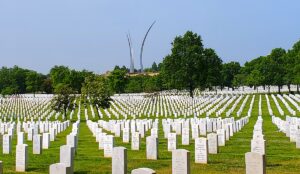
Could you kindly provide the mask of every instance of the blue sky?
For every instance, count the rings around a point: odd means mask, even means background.
[[[205,46],[215,49],[224,62],[233,61],[245,62],[261,55],[268,55],[272,48],[279,47],[289,49],[294,43],[300,39],[300,0],[294,0],[186,0],[182,1],[171,0],[49,0],[0,0],[0,66],[9,66],[17,65],[21,67],[32,69],[46,74],[55,65],[65,65],[79,70],[86,69],[100,73],[110,70],[116,65],[125,65],[129,68],[129,52],[126,37],[126,33],[130,31],[133,41],[135,60],[135,66],[139,69],[139,51],[143,36],[151,23],[156,19],[157,22],[150,32],[144,48],[144,67],[150,66],[154,61],[161,62],[164,56],[170,53],[171,43],[175,36],[184,34],[188,29],[201,35]]]

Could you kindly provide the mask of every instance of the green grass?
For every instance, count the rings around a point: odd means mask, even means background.
[[[259,97],[257,94],[254,104],[252,114],[249,122],[241,131],[237,133],[227,142],[225,147],[220,147],[218,155],[209,155],[208,164],[194,164],[194,142],[190,137],[190,146],[185,146],[181,145],[181,136],[177,136],[178,148],[186,149],[190,151],[191,173],[224,174],[222,173],[235,174],[245,173],[245,153],[250,151],[250,143],[252,136],[253,127],[257,119],[258,111],[258,105]],[[296,149],[295,143],[291,143],[287,137],[282,133],[277,131],[276,126],[272,124],[267,108],[266,98],[262,94],[263,128],[263,133],[267,142],[266,145],[267,173],[278,174],[286,174],[299,173],[300,169],[300,149]],[[81,109],[81,121],[77,154],[75,158],[75,173],[79,174],[94,173],[111,173],[111,159],[103,157],[103,150],[98,150],[98,144],[84,121],[84,108],[82,104]],[[130,143],[126,144],[122,142],[122,138],[115,138],[115,146],[123,146],[127,148],[128,158],[128,174],[135,168],[146,167],[154,169],[158,173],[171,173],[172,163],[172,153],[167,151],[167,140],[163,138],[162,124],[159,124],[159,160],[147,160],[145,150],[146,146],[145,142],[146,138],[141,139],[141,147],[139,151],[131,151]],[[28,173],[48,173],[50,164],[59,162],[59,147],[65,144],[66,140],[66,135],[71,131],[71,127],[57,136],[57,140],[51,143],[50,149],[44,150],[42,155],[32,155],[32,142],[25,142],[29,145],[28,150],[29,158]],[[0,151],[0,158],[3,162],[4,173],[15,173],[15,155],[16,135],[13,141],[13,152],[9,155],[2,155],[2,145]],[[268,96],[275,116],[280,116],[272,98]],[[252,97],[250,96],[243,111],[241,118],[247,114]],[[88,107],[89,119],[96,121],[98,118],[92,119],[91,112],[89,106]],[[242,99],[233,113],[235,114],[243,101]],[[77,108],[76,110],[72,121],[77,120]],[[286,107],[281,105],[286,114],[287,112]],[[147,136],[150,134],[150,130],[145,135]],[[97,118],[97,111],[95,108],[95,113]],[[0,139],[2,144],[2,136]]]

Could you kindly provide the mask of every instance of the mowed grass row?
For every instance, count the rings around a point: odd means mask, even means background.
[[[186,149],[190,151],[191,173],[210,173],[214,174],[223,173],[237,173],[235,174],[245,173],[245,153],[250,151],[250,142],[252,138],[253,127],[257,119],[259,95],[257,95],[253,106],[252,116],[249,122],[241,131],[237,133],[227,142],[225,147],[220,147],[219,154],[213,155],[210,154],[208,164],[198,164],[194,163],[194,140],[190,139],[190,146],[181,145],[181,136],[177,136],[178,148]],[[262,94],[262,106],[264,123],[263,124],[263,131],[267,144],[266,142],[267,173],[277,174],[286,173],[299,173],[300,169],[300,149],[296,149],[295,143],[291,143],[287,137],[282,133],[277,131],[276,126],[272,124],[267,108],[266,98]],[[94,173],[111,173],[111,158],[104,158],[103,150],[98,150],[98,144],[85,123],[84,108],[82,104],[81,109],[81,120],[77,153],[75,159],[75,173],[79,174]],[[115,146],[122,146],[127,148],[128,162],[128,174],[135,168],[146,167],[152,168],[158,173],[172,173],[172,153],[167,151],[167,139],[163,139],[163,131],[161,123],[159,126],[159,160],[146,160],[146,138],[141,139],[141,146],[139,151],[132,151],[130,143],[126,144],[122,142],[122,138],[115,138]],[[51,142],[51,146],[49,150],[44,150],[42,155],[32,155],[32,143],[28,141],[29,149],[29,166],[28,173],[48,173],[50,164],[59,162],[59,147],[65,143],[66,136],[71,130],[70,129],[60,134],[55,142]],[[13,153],[10,155],[2,155],[2,147],[0,150],[0,158],[3,162],[5,173],[15,173],[15,151],[16,137],[14,137]],[[280,116],[273,99],[269,96],[274,115]],[[242,116],[247,114],[252,96],[250,96],[244,109]],[[95,110],[96,118],[92,118],[90,109],[88,105],[89,119],[98,120],[96,108]],[[77,110],[76,108],[72,121],[77,120]],[[238,109],[243,100],[243,98],[234,111],[234,116]],[[281,108],[287,113],[285,106]],[[150,135],[150,131],[148,131],[145,137]]]

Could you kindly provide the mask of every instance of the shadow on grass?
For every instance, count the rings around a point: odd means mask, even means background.
[[[74,172],[74,174],[87,174],[92,172],[89,171],[76,171],[78,172]]]
[[[269,168],[275,167],[282,166],[282,164],[267,164],[266,167],[271,167]]]

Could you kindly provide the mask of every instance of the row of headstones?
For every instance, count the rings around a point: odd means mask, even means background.
[[[28,164],[28,145],[24,143],[24,132],[18,132],[17,136],[16,155],[16,171],[21,172],[25,172],[27,168]],[[54,141],[55,140],[55,136],[53,136],[53,139],[50,139],[50,134],[48,133],[43,133],[43,136],[39,134],[37,134],[33,135],[33,154],[42,154],[42,149],[48,149],[50,145],[50,141]],[[11,153],[12,139],[10,135],[6,134],[4,135],[3,136],[3,154],[9,154]],[[68,140],[67,139],[68,144],[72,144],[70,142],[72,141]],[[77,129],[73,129],[74,132]],[[66,138],[69,139],[69,138],[70,137]],[[73,145],[75,144],[74,142]]]
[[[272,110],[269,98],[267,94],[265,94],[265,96],[267,104],[268,111],[270,116],[274,115],[273,114],[273,110]]]
[[[251,152],[247,152],[245,155],[246,170],[246,174],[266,174],[266,167],[265,148],[265,142],[263,133],[263,128],[262,123],[263,125],[263,120],[261,116],[258,116],[258,120],[256,122],[254,126],[253,135],[253,137],[251,141]]]
[[[61,146],[60,151],[60,163],[56,164],[50,166],[50,174],[67,174],[67,172],[65,171],[69,171],[68,174],[72,174],[73,172],[73,161],[75,153],[74,151],[75,147],[73,147],[70,145],[64,145],[66,146]],[[26,171],[28,167],[28,145],[26,144],[19,144],[17,145],[16,146],[16,171],[19,172],[26,172]],[[3,169],[2,162],[0,162],[0,174],[4,171],[2,171]],[[61,167],[69,168],[64,171],[66,172],[61,172]]]
[[[55,141],[55,136],[56,138],[57,134],[63,131],[68,128],[70,121],[66,121],[62,123],[63,126],[58,131],[54,128],[51,130],[54,130],[49,132],[51,133],[47,133],[37,134],[39,133],[38,129],[34,129],[32,128],[28,130],[32,130],[27,132],[27,141],[33,141],[33,154],[41,154],[43,148],[44,149],[48,149],[50,146],[50,141]],[[14,135],[14,123],[8,126],[8,131],[8,134],[4,134],[3,137],[3,154],[10,154],[11,152],[12,146],[12,142]],[[24,144],[24,132],[21,132],[21,129],[18,129],[17,134],[17,144]],[[36,130],[37,131],[32,131],[34,130]],[[11,131],[9,131],[9,130],[13,130]]]
[[[289,94],[289,97],[293,99],[299,103],[300,103],[300,95],[298,94],[293,95],[295,94]]]
[[[78,121],[72,124],[72,131],[66,138],[66,145],[61,146],[60,149],[60,159],[59,163],[55,163],[50,165],[49,168],[49,174],[73,174],[74,172],[74,159],[77,151],[78,143],[78,137],[80,122]]]
[[[272,94],[271,96],[276,106],[276,107],[278,110],[281,116],[282,115],[283,117],[284,113],[284,112],[279,103],[275,95]]]
[[[212,103],[207,106],[206,107],[199,110],[199,108],[193,106],[197,106],[197,104],[192,102],[192,104],[188,107],[192,107],[187,109],[180,105],[179,104],[180,108],[176,103],[180,103],[179,100],[175,100],[171,101],[178,107],[171,107],[174,106],[169,107],[165,107],[166,105],[164,102],[163,105],[164,107],[157,108],[156,112],[153,110],[148,110],[147,112],[145,108],[132,108],[133,106],[127,104],[128,100],[126,100],[126,103],[123,99],[119,99],[124,97],[122,96],[118,96],[120,97],[115,96],[114,99],[116,100],[115,104],[116,103],[121,107],[113,107],[115,108],[117,112],[121,113],[121,115],[125,115],[127,118],[127,115],[137,115],[141,116],[142,114],[150,116],[151,115],[149,114],[158,116],[159,114],[164,115],[169,115],[173,114],[175,117],[179,115],[185,115],[183,116],[194,115],[199,116],[205,112],[210,113],[206,111],[211,107],[215,105]],[[131,102],[135,102],[137,100],[131,99],[135,97],[131,97],[130,96],[129,101],[131,100]],[[217,97],[214,97],[217,101],[221,101],[221,99]],[[150,101],[146,99],[144,100],[141,101]],[[204,98],[208,101],[210,99]],[[139,102],[142,104],[145,102]],[[172,96],[166,96],[169,97],[174,97]],[[198,105],[203,101],[199,100],[201,101]],[[124,108],[123,104],[124,105],[126,106]],[[183,99],[183,101],[187,100]],[[172,109],[176,108],[176,110]],[[233,100],[235,97],[234,95]],[[185,102],[185,103],[189,103],[187,102]],[[164,108],[165,110],[162,109]],[[113,113],[115,112],[114,110]]]
[[[172,173],[175,174],[190,174],[191,172],[190,161],[190,153],[188,150],[182,149],[177,149],[172,151]],[[266,172],[266,164],[265,155],[254,152],[249,152],[245,154],[246,172],[246,174],[265,174]],[[127,172],[127,149],[124,147],[114,147],[113,149],[112,160],[112,174],[126,174]],[[155,172],[154,170],[147,168],[142,168],[138,169],[131,170],[131,174],[154,174]]]
[[[215,132],[219,129],[225,129],[226,132],[232,136],[232,134],[242,127],[246,123],[249,116],[247,116],[235,121],[234,117],[226,118],[223,119],[219,117],[217,118],[200,118],[178,119],[164,119],[162,120],[164,135],[165,139],[171,131],[175,131],[177,135],[181,135],[183,131],[184,128],[186,133],[187,131],[188,133],[191,124],[192,136],[193,139],[199,136],[206,136],[207,133]]]
[[[294,104],[294,108],[295,106],[299,113],[300,111],[300,107],[298,103],[296,102],[297,100],[300,104],[300,100],[292,94],[286,95],[287,94],[283,94],[283,97],[287,99],[288,101],[289,99],[289,103],[290,101],[293,106]]]
[[[195,139],[195,161],[198,163],[207,163],[207,153],[216,154],[218,153],[218,146],[225,146],[225,142],[236,132],[240,131],[242,127],[248,123],[250,117],[244,117],[237,121],[242,124],[233,129],[232,124],[228,125],[226,129],[218,129],[216,132],[218,133],[212,133],[208,134],[207,138],[198,138],[198,135]],[[104,149],[104,157],[111,157],[112,154],[112,150],[114,146],[114,135],[107,135],[106,133],[102,133],[102,129],[97,127],[97,123],[90,121],[87,122],[89,128],[95,137],[97,142],[99,142],[99,149]],[[146,153],[147,159],[158,159],[158,135],[157,128],[151,128],[151,136],[146,138]],[[140,150],[140,141],[141,135],[137,132],[132,132],[131,137],[132,137],[131,142],[131,150]],[[168,137],[168,150],[171,151],[177,149],[177,142],[176,133],[169,133],[167,139]],[[182,137],[182,145],[189,145],[189,132],[188,128],[183,128]],[[125,135],[123,131],[123,142],[128,143],[130,140],[124,141]],[[128,137],[128,135],[125,136]]]
[[[59,122],[61,121],[57,121],[49,122],[46,118],[46,121],[40,121],[40,118],[38,121],[34,122],[32,117],[31,116],[31,121],[26,121],[22,122],[18,121],[17,123],[12,121],[8,122],[3,121],[5,122],[0,121],[0,134],[10,133],[10,131],[15,130],[16,128],[17,132],[21,132],[22,130],[23,129],[25,133],[31,134],[44,133],[51,132],[51,129],[55,129],[59,132],[64,129],[69,125],[69,121]]]
[[[251,142],[251,152],[254,152],[265,155],[266,151],[265,153],[266,141],[264,140],[263,129],[263,120],[261,116],[258,116],[258,118],[254,126],[253,132],[253,136]]]
[[[227,141],[228,141],[233,134],[239,131],[248,123],[249,119],[249,117],[243,117],[245,118],[241,118],[242,122],[241,126],[239,126],[234,130],[232,126],[228,125],[227,126],[228,129],[218,129],[217,128],[216,133],[211,133],[207,134],[207,138],[201,137],[195,137],[195,162],[198,163],[207,163],[208,155],[209,154],[217,154],[218,152],[219,146],[225,146],[226,142]],[[177,138],[176,133],[169,133],[168,136],[168,151],[176,150],[177,148]],[[185,145],[189,145],[189,135],[185,135],[188,134],[185,130],[187,130],[186,128],[182,129],[184,130],[182,136],[182,144]]]
[[[215,112],[217,117],[221,115],[231,103],[233,103],[237,97],[238,96],[226,96],[223,100],[222,96],[218,99],[220,99],[220,102],[215,101],[210,104],[203,109],[201,113],[206,112],[206,116],[210,116],[213,112]],[[217,111],[216,111],[221,105],[223,107]],[[211,106],[214,106],[214,108],[210,109]],[[242,97],[241,95],[239,98]]]
[[[152,128],[152,125],[154,128],[158,128],[158,119],[155,119],[154,121],[151,119],[134,119],[132,120],[111,120],[107,121],[99,120],[98,123],[93,123],[93,134],[95,134],[98,127],[99,126],[108,132],[114,133],[116,137],[120,137],[122,132],[126,134],[127,134],[130,132],[138,132],[140,133],[142,138],[144,138],[147,131]]]
[[[296,111],[290,107],[290,106],[284,98],[284,97],[281,96],[283,95],[277,94],[277,96],[282,102],[290,113],[291,114],[295,116],[296,115]],[[299,110],[300,108],[298,107],[297,109]],[[296,106],[297,108],[297,105]]]
[[[206,107],[200,111],[201,115],[203,112],[206,112],[206,116],[210,116],[213,113],[216,112],[216,113],[216,116],[219,117],[225,110],[229,105],[235,98],[236,97],[225,96],[227,97],[220,96],[222,97],[217,98],[217,99],[212,101],[211,103],[210,100],[206,100],[209,102],[207,106],[206,104]],[[217,112],[215,111],[221,106],[223,105],[223,107],[217,111]],[[212,107],[214,108],[211,108]]]
[[[213,112],[215,112],[216,107],[215,107],[210,110],[207,110],[211,107],[218,102],[221,101],[220,103],[222,103],[229,99],[231,97],[227,96],[222,101],[223,97],[222,96],[220,97],[215,97],[213,98],[217,100],[214,100],[204,108],[203,108],[199,110],[199,108],[195,108],[195,110],[188,110],[187,113],[184,109],[178,110],[181,111],[177,113],[172,110],[172,111],[176,118],[177,115],[183,115],[185,116],[195,114],[193,115],[198,116],[204,113],[205,112],[209,115]],[[118,102],[116,102],[122,109],[119,109],[118,107],[115,107],[116,110],[121,113],[124,112],[121,110],[127,110],[125,109],[124,109],[123,105],[120,104],[121,102],[125,103],[125,107],[126,106],[126,102],[124,102],[122,101],[124,100],[118,100],[118,97],[113,98]],[[135,110],[134,109],[134,114],[140,115],[143,113],[145,114],[146,111],[141,110],[141,112],[139,109]],[[236,97],[237,96],[233,96],[228,103],[225,104],[225,108],[226,107],[232,102],[233,102]],[[241,95],[238,100],[234,103],[236,104],[232,107],[235,108],[237,104],[242,97]],[[173,107],[170,107],[164,108],[166,107],[163,108],[167,109],[167,113],[168,113],[172,112],[168,109]],[[226,114],[229,115],[234,109],[231,108],[229,113]],[[148,112],[147,116],[149,116],[151,112],[153,116],[153,112],[149,111]],[[156,112],[157,117],[159,113],[162,113],[160,112]],[[224,107],[220,110],[220,111],[225,110]],[[194,102],[192,106],[194,106],[195,105]],[[216,114],[220,114],[219,111]],[[129,108],[132,107],[127,105]],[[132,112],[128,114],[133,114]],[[164,113],[162,114],[166,114],[166,115],[168,114]],[[210,100],[205,99],[208,101]],[[157,108],[158,110],[160,109],[158,108]],[[123,115],[125,114],[120,114]],[[197,103],[196,105],[197,106]],[[162,108],[161,109],[162,111]]]
[[[112,136],[114,135],[109,135],[109,130],[104,129],[108,133],[102,132],[104,130],[100,127],[98,127],[98,125],[102,125],[95,122],[89,121],[88,119],[87,124],[89,128],[96,140],[99,144],[99,148],[100,150],[104,149],[104,157],[111,157],[112,155],[112,150],[114,146],[114,137],[120,137],[121,133],[120,132],[122,126],[122,133],[123,137],[122,139],[124,143],[129,143],[131,136],[131,149],[134,150],[139,150],[140,148],[141,138],[144,138],[146,130],[145,129],[145,124],[141,124],[141,128],[140,129],[139,127],[137,132],[129,127],[128,120],[126,121],[125,125],[121,126],[119,123],[115,124],[115,128],[113,133],[116,135]],[[158,148],[158,135],[157,122],[154,122],[155,128],[151,128],[151,136],[150,136],[146,138],[147,144],[147,153],[147,158],[156,159],[157,159],[158,151],[157,146]],[[135,122],[133,121],[131,125],[132,128],[135,128]],[[140,130],[142,129],[143,131]]]
[[[49,102],[51,98],[44,99],[32,99],[28,101],[28,99],[20,98],[17,99],[18,103],[14,100],[6,100],[8,101],[1,105],[0,106],[0,113],[10,116],[12,113],[18,115],[18,118],[30,118],[30,115],[33,115],[34,118],[41,117],[45,117],[45,114],[49,112],[50,110],[49,108],[50,102]]]
[[[274,116],[272,116],[272,120],[273,124],[275,124],[279,130],[280,131],[284,133],[285,133],[286,137],[288,137],[290,138],[290,142],[296,142],[296,148],[300,148],[300,128],[299,130],[300,123],[300,119],[296,117],[292,117],[286,116],[286,121],[285,121],[278,117]]]

